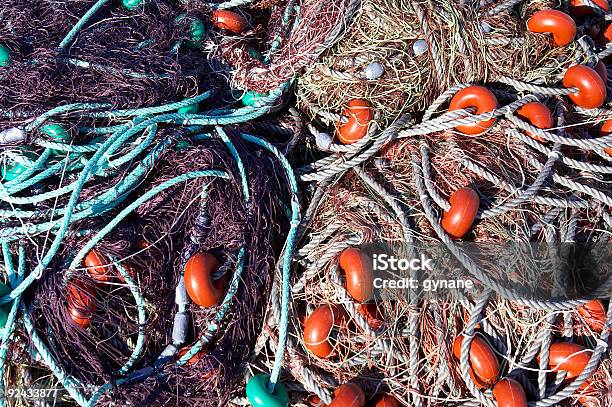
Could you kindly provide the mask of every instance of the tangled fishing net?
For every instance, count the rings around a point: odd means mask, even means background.
[[[4,260],[2,362],[2,404],[29,403],[33,394],[89,405],[225,404],[242,383],[242,372],[260,331],[276,261],[298,212],[295,182],[291,168],[282,153],[291,150],[301,119],[285,110],[272,120],[255,120],[280,108],[289,83],[282,83],[254,106],[243,98],[245,92],[230,87],[230,73],[218,50],[225,37],[233,35],[226,18],[205,5],[169,2],[43,1],[1,3],[2,66],[0,70],[2,159],[2,243]],[[15,394],[19,389],[61,388],[62,392]],[[245,38],[249,38],[247,22],[241,19]],[[274,145],[258,136],[263,130]]]
[[[0,239],[5,277],[0,288],[2,405],[32,405],[46,401],[86,406],[97,405],[410,406],[542,406],[582,404],[590,407],[612,405],[610,272],[612,124],[605,62],[611,54],[608,3],[598,1],[401,1],[241,0],[218,2],[156,0],[6,1],[0,5],[0,137],[2,166]],[[409,270],[407,276],[418,281],[470,280],[474,285],[441,293],[418,285],[374,294],[370,256],[380,250],[412,257],[421,249],[434,256],[441,271]],[[41,398],[19,389],[60,389]]]
[[[341,405],[351,398],[358,406],[370,400],[378,405],[527,405],[539,406],[580,404],[605,406],[612,402],[610,391],[609,327],[612,316],[606,311],[610,291],[609,245],[611,229],[610,152],[607,74],[603,61],[608,57],[605,10],[591,2],[581,12],[565,3],[530,1],[484,2],[364,2],[347,33],[297,80],[297,104],[310,123],[312,155],[315,159],[295,169],[301,181],[314,183],[305,217],[309,222],[294,260],[294,270],[287,364],[295,380],[295,403]],[[354,270],[367,269],[364,253],[380,242],[408,251],[431,246],[476,283],[475,289],[433,297],[422,284],[382,298],[364,294],[367,279]],[[557,273],[521,250],[548,247],[559,253],[546,261],[571,261],[576,254],[560,243],[584,241],[599,247],[602,263],[590,263],[582,276]],[[552,8],[576,15],[575,22],[566,14],[559,19],[578,25],[574,36],[563,42],[552,27],[542,30],[536,24],[538,13]],[[570,76],[577,71],[586,72],[597,83],[598,101],[590,104],[577,96],[585,91]],[[271,303],[269,345],[261,354],[274,352],[279,331],[277,304]],[[494,365],[492,376],[479,376],[472,353]],[[565,347],[574,350],[563,355],[578,365],[574,372],[559,368],[558,351]],[[467,228],[452,223],[453,215],[463,211],[473,213]],[[544,289],[550,297],[541,298],[516,288]],[[517,249],[495,253],[495,248],[510,241]],[[421,283],[432,276],[408,273]],[[477,256],[489,246],[494,257]],[[515,404],[502,404],[510,393]]]

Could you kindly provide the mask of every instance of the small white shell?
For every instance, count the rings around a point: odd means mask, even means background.
[[[416,56],[423,54],[428,51],[428,45],[426,41],[421,39],[419,39],[413,43],[413,51]]]
[[[379,78],[384,74],[385,70],[383,65],[377,62],[372,62],[365,67],[364,71],[364,75],[366,79],[371,80],[375,80]]]
[[[329,148],[332,143],[332,137],[327,133],[320,132],[315,135],[315,139],[317,147],[321,150],[325,151],[329,150]]]

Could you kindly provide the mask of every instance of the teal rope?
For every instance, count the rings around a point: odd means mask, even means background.
[[[296,178],[292,168],[287,160],[278,149],[268,142],[259,138],[243,133],[241,135],[245,140],[265,148],[277,157],[286,173],[290,187],[292,215],[288,236],[285,244],[282,271],[281,300],[281,313],[279,325],[279,336],[277,350],[271,375],[268,390],[273,393],[280,376],[287,339],[288,334],[290,281],[290,275],[291,261],[295,247],[297,232],[301,217],[298,196],[298,190]]]
[[[90,240],[79,250],[70,264],[69,269],[75,269],[80,265],[87,253],[109,233],[128,215],[139,206],[148,201],[164,190],[182,182],[193,179],[204,177],[215,177],[225,179],[229,179],[229,175],[225,172],[217,170],[205,170],[201,171],[195,171],[184,174],[164,182],[156,186],[141,196],[125,208],[111,221],[105,226]],[[66,273],[67,276],[71,273]]]
[[[76,36],[78,32],[82,29],[89,19],[103,6],[109,1],[107,0],[98,0],[81,18],[70,31],[61,42],[59,46],[60,51],[64,49]]]
[[[145,331],[144,329],[146,321],[146,316],[144,299],[142,296],[138,287],[129,275],[121,263],[115,258],[111,257],[111,259],[118,270],[126,282],[135,300],[138,312],[138,325],[139,323],[137,341],[133,351],[127,362],[119,369],[118,373],[122,375],[126,374],[133,366],[140,357],[144,349],[145,335]]]

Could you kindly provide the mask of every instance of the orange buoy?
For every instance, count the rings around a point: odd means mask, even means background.
[[[552,34],[553,39],[556,45],[561,46],[567,45],[574,40],[576,33],[576,25],[573,19],[567,14],[557,10],[548,9],[538,11],[531,16],[528,21],[527,24],[529,31],[536,33],[548,33]]]
[[[361,303],[365,302],[371,298],[374,290],[373,282],[374,278],[372,269],[369,263],[360,250],[356,248],[348,248],[343,251],[339,257],[339,264],[346,276],[346,288],[349,294],[357,301]]]
[[[553,125],[553,118],[550,110],[543,104],[539,102],[531,102],[524,105],[516,111],[517,116],[534,126],[540,129],[550,129]],[[541,142],[545,142],[546,140],[539,136],[539,135],[527,132],[529,136]]]
[[[83,281],[83,280],[74,279],[69,282],[67,289],[67,308],[69,316],[74,323],[82,328],[86,328],[90,325],[91,319],[96,310],[96,294],[94,286]]]
[[[378,307],[375,303],[369,303],[367,304],[360,304],[357,310],[358,313],[363,316],[369,326],[374,330],[378,330],[383,325],[384,321],[383,316]]]
[[[605,30],[602,30],[601,33],[600,41],[600,45],[604,45],[608,42],[612,41],[612,23],[611,23],[606,26]]]
[[[335,305],[324,305],[315,309],[306,320],[303,333],[303,338],[306,349],[307,349],[316,356],[322,358],[327,358],[334,352],[334,346],[330,340],[330,335],[334,327],[342,323],[344,319],[344,312]]]
[[[364,137],[367,133],[369,124],[374,118],[373,110],[370,103],[366,100],[362,99],[353,99],[348,102],[346,109],[342,112],[344,117],[348,117],[348,121],[344,123],[340,122],[338,123],[336,133],[340,141],[344,144],[352,144]]]
[[[468,371],[471,379],[474,383],[478,390],[484,390],[490,387],[490,384],[484,381],[474,374],[474,370],[470,367],[469,367]]]
[[[224,279],[219,279],[213,282],[212,279],[212,274],[218,269],[219,265],[216,257],[212,253],[205,252],[193,255],[189,260],[185,266],[184,279],[187,292],[192,301],[196,304],[202,307],[213,307],[219,304],[224,294],[224,287],[225,283]]]
[[[578,311],[587,325],[595,332],[600,333],[603,331],[604,326],[606,322],[606,310],[601,300],[590,300],[582,306],[578,307]]]
[[[476,217],[479,207],[480,202],[479,195],[471,188],[465,187],[459,189],[452,193],[449,200],[451,208],[443,213],[441,224],[443,228],[452,238],[457,239],[463,237],[470,229]]]
[[[361,387],[353,383],[347,383],[337,388],[334,392],[334,396],[332,401],[327,407],[365,407],[365,395]]]
[[[606,87],[602,79],[594,69],[584,65],[574,65],[567,70],[563,79],[563,85],[568,88],[574,87],[578,88],[578,92],[567,95],[577,105],[584,108],[589,109],[600,107],[605,101],[606,97]]]
[[[610,119],[605,121],[600,130],[600,135],[605,136],[612,134],[612,119]],[[606,147],[608,148],[604,148],[604,150],[608,155],[612,156],[612,147]]]
[[[550,345],[549,368],[556,372],[557,371],[566,371],[568,380],[580,375],[587,365],[590,359],[593,350],[587,349],[583,346],[574,343],[560,342]]]
[[[489,386],[496,382],[499,376],[500,366],[495,353],[485,340],[476,335],[470,345],[469,361],[475,376],[485,385]],[[453,344],[453,354],[459,361],[461,356],[461,345],[463,341],[463,335],[459,335],[455,340]]]
[[[401,407],[399,403],[396,398],[388,394],[382,394],[377,396],[371,404],[372,407]]]
[[[236,34],[240,33],[244,30],[246,26],[246,22],[244,18],[240,15],[234,12],[226,10],[214,10],[211,16],[211,20],[214,25],[219,28],[230,31]]]
[[[570,10],[572,14],[578,17],[582,17],[596,13],[591,6],[586,5],[583,0],[570,0]],[[602,11],[607,12],[609,8],[607,0],[592,0]]]
[[[108,262],[105,257],[100,254],[97,250],[93,249],[86,255],[84,260],[84,264],[90,276],[99,283],[103,283],[109,281],[111,277]]]
[[[491,112],[497,108],[498,104],[496,97],[489,89],[481,86],[469,86],[457,92],[450,101],[449,111],[471,108],[476,108],[475,115],[485,114],[483,113]],[[479,134],[492,127],[496,120],[494,117],[477,123],[456,126],[455,129],[460,132],[471,135]]]
[[[513,379],[509,378],[503,378],[493,387],[493,395],[496,401],[498,407],[527,407],[528,405],[526,396],[523,388],[520,383]]]

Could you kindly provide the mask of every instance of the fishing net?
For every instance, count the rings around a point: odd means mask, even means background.
[[[292,243],[284,244],[292,218],[299,215],[294,176],[284,156],[297,143],[301,121],[295,111],[277,112],[274,118],[258,119],[281,108],[290,82],[280,84],[254,106],[243,100],[244,92],[231,88],[228,65],[217,50],[226,37],[240,35],[223,26],[209,5],[198,3],[111,1],[5,2],[0,6],[3,65],[0,69],[2,160],[2,243],[4,260],[3,311],[6,317],[2,339],[2,404],[61,400],[82,405],[156,405],[192,403],[215,406],[225,404],[241,383],[242,373],[260,330],[274,270],[281,248],[292,253]],[[189,291],[195,283],[184,278],[191,258],[214,259],[208,276],[216,298],[213,304],[197,304]],[[15,388],[62,388],[33,401],[34,393],[15,395]],[[248,24],[258,24],[249,18],[243,36],[251,39]]]
[[[508,392],[536,406],[569,405],[605,406],[611,403],[609,341],[611,327],[609,245],[612,226],[610,186],[612,129],[607,90],[608,8],[597,2],[510,1],[403,1],[237,0],[228,2],[111,0],[7,2],[0,4],[0,125],[2,172],[0,200],[4,284],[0,286],[2,406],[59,402],[71,405],[337,406],[341,404],[496,406]],[[374,298],[359,279],[368,255],[377,250],[397,250],[407,256],[425,246],[454,269],[446,276],[472,280],[475,286],[443,295],[412,287]],[[593,246],[599,251],[582,265],[580,276],[557,266],[582,259],[579,250]],[[44,397],[14,395],[19,389],[60,388]],[[491,371],[484,379],[473,349],[479,349]],[[560,21],[570,33],[555,31],[539,18]],[[457,212],[472,219],[457,226],[447,219]],[[321,331],[314,328],[315,316],[329,321]],[[411,271],[408,276],[423,280],[437,276]],[[551,255],[542,260],[532,258],[537,248]],[[470,202],[457,210],[461,196]],[[206,297],[196,287],[207,286]]]
[[[295,381],[290,383],[296,405],[325,405],[346,397],[359,400],[346,384],[357,383],[365,395],[356,406],[387,392],[403,405],[497,405],[499,395],[490,390],[499,378],[516,379],[533,405],[569,405],[577,401],[591,405],[609,405],[610,362],[607,353],[611,314],[605,312],[610,294],[610,268],[602,262],[591,269],[599,284],[588,294],[603,301],[564,296],[537,298],[515,290],[516,286],[543,288],[554,294],[571,292],[581,280],[530,265],[534,258],[515,251],[482,263],[465,242],[474,243],[480,250],[507,242],[532,247],[543,244],[563,252],[563,242],[598,242],[607,259],[610,235],[610,140],[604,124],[611,117],[605,96],[594,106],[581,106],[567,73],[576,64],[591,68],[604,94],[608,76],[603,61],[609,56],[603,14],[596,5],[588,16],[575,17],[578,33],[565,45],[556,44],[549,35],[528,29],[527,20],[541,10],[554,8],[578,15],[574,7],[544,2],[364,2],[343,39],[300,77],[296,91],[300,110],[312,121],[308,125],[311,160],[295,169],[300,180],[313,183],[303,226],[304,237],[295,256],[287,366]],[[350,286],[357,284],[341,265],[344,251],[360,247],[363,252],[380,242],[383,246],[434,247],[477,283],[475,289],[442,297],[425,293],[423,286],[373,300],[355,298]],[[468,233],[455,237],[445,226],[445,216],[453,211],[453,194],[470,187],[479,203]],[[485,386],[472,370],[471,342],[485,342],[500,365],[497,379]],[[586,356],[577,375],[557,371],[556,348],[568,342]],[[496,101],[489,111],[476,110],[478,103],[457,108],[452,105],[463,93],[484,88]],[[278,304],[271,303],[269,340],[261,355],[273,353],[283,326],[278,323]],[[546,127],[534,122],[521,109],[529,104],[546,107],[551,120]],[[464,129],[475,122],[479,129],[469,135]],[[262,356],[259,368],[265,369],[267,356]],[[452,349],[458,336],[466,339]],[[314,320],[327,321],[313,329]],[[346,132],[361,133],[351,140]],[[584,311],[594,305],[598,313]]]

